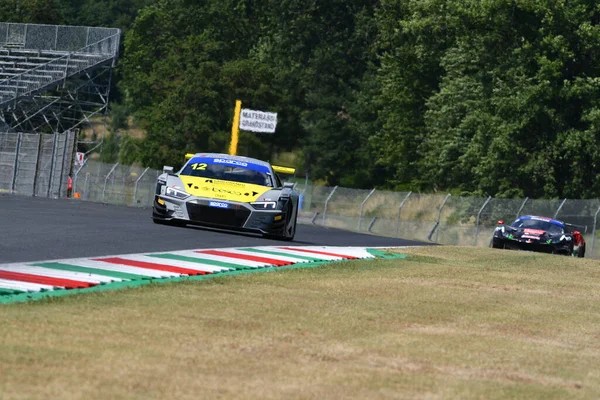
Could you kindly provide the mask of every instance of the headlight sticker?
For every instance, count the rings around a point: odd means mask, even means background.
[[[173,197],[179,199],[184,199],[190,196],[190,195],[183,191],[179,190],[174,187],[167,187],[166,190],[165,194],[168,196]]]

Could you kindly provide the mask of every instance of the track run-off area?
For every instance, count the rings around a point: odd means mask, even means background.
[[[49,292],[61,296],[65,290],[112,289],[144,285],[158,280],[195,279],[272,269],[312,267],[332,262],[355,259],[397,257],[375,249],[382,247],[402,247],[420,244],[412,241],[374,236],[299,224],[295,241],[289,242],[265,239],[257,235],[191,227],[176,227],[152,224],[149,209],[144,209],[68,200],[58,200],[2,195],[0,199],[0,214],[5,234],[0,244],[0,296],[0,302],[24,301],[45,297]]]

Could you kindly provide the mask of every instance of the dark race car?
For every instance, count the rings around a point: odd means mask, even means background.
[[[570,255],[578,257],[584,257],[586,246],[585,241],[580,231],[576,230],[575,226],[551,218],[527,215],[520,217],[511,224],[507,226],[503,221],[499,221],[494,233],[492,241],[492,247],[496,248],[522,250],[557,254]]]

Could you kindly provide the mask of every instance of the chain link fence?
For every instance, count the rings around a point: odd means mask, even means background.
[[[66,196],[68,176],[71,172],[76,135],[69,131],[61,134],[6,133],[0,133],[0,191],[18,194],[57,198]]]
[[[409,192],[395,192],[319,186],[312,187],[299,185],[303,189],[298,191],[303,196],[300,221],[333,228],[338,228],[385,236],[454,245],[488,247],[495,228],[500,220],[511,222],[521,215],[536,215],[553,217],[578,226],[588,244],[586,257],[600,258],[600,249],[596,248],[596,238],[600,213],[600,199],[582,200],[560,199],[503,199],[488,197],[456,197],[449,194],[424,194]]]
[[[116,28],[90,27],[55,25],[12,23],[0,22],[0,45],[14,48],[39,50],[39,49],[59,51],[76,51],[90,45],[120,34],[120,30]],[[118,51],[116,48],[108,50],[114,53]]]
[[[288,178],[296,183],[296,189],[300,195],[300,209],[299,222],[378,235],[454,245],[488,247],[498,220],[511,222],[520,216],[529,214],[553,217],[579,226],[588,244],[586,257],[600,258],[600,249],[596,249],[596,238],[600,213],[600,199],[582,200],[560,199],[503,199],[488,197],[458,197],[447,194],[431,194],[355,189],[314,185],[307,180]],[[59,187],[66,189],[65,178],[72,155],[68,150],[70,142],[53,135],[18,134],[0,136],[0,188],[14,192],[44,196],[57,197]],[[154,169],[105,163],[89,159],[74,170],[73,190],[82,200],[140,207],[151,207],[154,199],[156,180],[162,172]],[[19,170],[14,174],[15,160]],[[60,197],[64,197],[66,191],[60,190]],[[15,152],[16,147],[20,149],[16,159]],[[59,185],[52,182],[63,182]]]
[[[108,164],[88,159],[83,166],[75,170],[73,191],[78,194],[84,200],[114,204],[144,207],[152,206],[157,178],[163,172],[147,168],[117,164]]]

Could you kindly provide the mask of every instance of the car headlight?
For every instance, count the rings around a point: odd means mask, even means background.
[[[183,191],[176,189],[172,187],[167,187],[165,193],[165,195],[176,198],[182,200],[187,198],[191,196],[187,193]]]
[[[268,210],[272,210],[276,209],[277,203],[274,201],[259,201],[257,202],[252,202],[251,204],[255,209]]]

